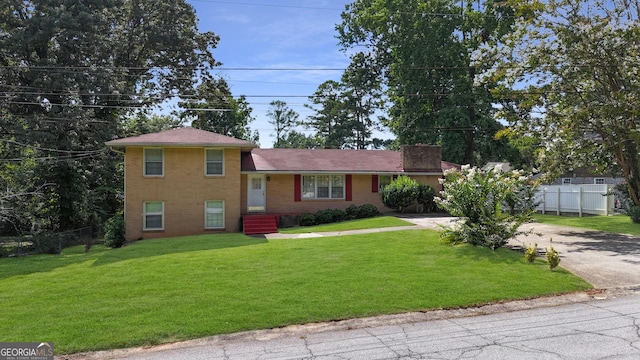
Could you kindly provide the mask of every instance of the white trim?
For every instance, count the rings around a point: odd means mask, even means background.
[[[208,177],[220,177],[225,176],[225,163],[226,165],[225,156],[225,152],[223,148],[217,148],[207,147],[209,148],[204,148],[204,175]],[[222,153],[222,173],[220,174],[208,174],[207,171],[207,162],[208,164],[207,151],[214,150],[221,151]]]
[[[204,203],[204,228],[207,229],[224,229],[225,227],[225,212],[226,214],[225,201],[223,200],[206,200]],[[221,226],[207,226],[207,215],[209,211],[209,207],[207,206],[209,202],[220,202],[222,205],[221,210],[218,212],[222,214]],[[219,209],[217,208],[210,208],[212,209]],[[211,212],[214,213],[219,213],[217,212]]]
[[[317,173],[315,174],[301,174],[301,182],[300,186],[301,192],[301,200],[344,200],[346,197],[346,177],[344,173],[338,174]],[[328,197],[318,197],[318,176],[329,176]],[[340,176],[342,179],[342,197],[332,197],[333,180],[332,176]],[[305,183],[304,178],[314,176],[314,197],[304,197],[305,189]]]
[[[146,147],[144,148],[143,149],[143,176],[148,177],[164,177],[165,171],[164,165],[165,163],[164,150],[163,148],[155,147]],[[160,174],[147,174],[147,150],[159,150],[161,151],[162,159],[162,173]]]
[[[144,201],[143,204],[143,210],[142,214],[143,218],[143,231],[160,231],[164,230],[165,226],[165,216],[164,201]],[[161,217],[161,228],[148,228],[147,225],[147,215],[160,215]],[[158,213],[159,212],[155,212],[147,213],[146,210],[146,204],[148,203],[160,203],[162,206],[162,211]]]

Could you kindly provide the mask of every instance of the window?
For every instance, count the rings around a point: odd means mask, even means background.
[[[572,181],[571,183],[571,178],[562,178],[562,185],[571,185]]]
[[[600,185],[605,184],[605,179],[603,178],[595,178],[594,180],[594,184],[598,184]]]
[[[164,214],[164,202],[144,202],[144,230],[164,230],[164,220],[163,222]]]
[[[344,175],[304,175],[302,178],[302,199],[341,199],[345,197],[345,182]]]
[[[217,200],[215,201],[205,201],[205,228],[209,229],[224,228],[224,201]]]
[[[155,148],[148,148],[144,150],[144,176],[163,176],[163,149]]]
[[[220,175],[224,175],[224,155],[223,150],[217,149],[206,149],[205,170],[205,174],[211,176]]]

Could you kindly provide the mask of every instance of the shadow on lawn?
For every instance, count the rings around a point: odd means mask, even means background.
[[[58,268],[94,261],[91,266],[100,266],[118,262],[166,255],[200,251],[214,250],[262,244],[268,241],[263,238],[251,237],[240,234],[219,234],[214,235],[203,235],[186,237],[144,240],[137,241],[117,249],[109,249],[102,246],[92,247],[88,253],[71,248],[64,250],[62,255],[36,255],[17,258],[0,259],[0,280],[11,277],[52,271]]]
[[[457,256],[466,260],[464,261],[474,261],[472,262],[484,261],[496,264],[514,264],[521,263],[523,255],[516,250],[504,247],[493,250],[487,247],[476,246],[469,244],[459,244],[457,245],[448,245],[456,248]]]

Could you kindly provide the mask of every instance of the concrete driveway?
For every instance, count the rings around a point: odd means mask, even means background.
[[[511,241],[510,245],[532,244],[537,243],[539,248],[543,249],[550,246],[549,239],[553,239],[553,247],[560,252],[561,261],[560,265],[591,283],[595,287],[601,289],[640,289],[640,237],[627,235],[615,234],[591,230],[536,223],[523,225],[522,230],[533,230],[535,234],[521,236]],[[431,216],[403,215],[402,218],[420,226],[430,228],[436,228],[440,225],[450,224],[456,218],[437,216]]]

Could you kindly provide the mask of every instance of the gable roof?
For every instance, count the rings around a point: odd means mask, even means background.
[[[349,172],[353,173],[364,172],[397,172],[402,171],[400,153],[386,150],[354,150],[332,149],[254,149],[249,153],[243,154],[242,171],[294,172],[315,172]]]
[[[183,127],[160,132],[147,134],[119,139],[106,142],[107,146],[117,147],[136,146],[162,146],[185,147],[197,147],[210,146],[225,147],[246,148],[248,149],[257,147],[254,143],[215,133],[190,127]]]
[[[400,152],[388,150],[355,150],[333,149],[261,149],[257,148],[248,153],[242,154],[242,171],[247,172],[294,173],[306,172],[351,173],[392,173],[396,174],[405,172],[402,166],[402,157]],[[441,161],[442,170],[456,167],[457,165]],[[434,173],[440,173],[441,171],[434,171]]]

